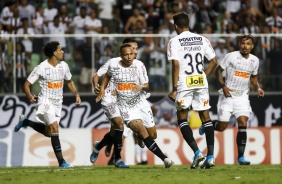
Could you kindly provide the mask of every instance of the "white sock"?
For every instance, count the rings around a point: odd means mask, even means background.
[[[139,145],[137,144],[135,144],[135,157],[137,164],[140,163],[141,163],[141,149]]]

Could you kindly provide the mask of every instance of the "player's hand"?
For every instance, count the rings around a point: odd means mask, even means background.
[[[258,97],[264,97],[264,90],[263,90],[260,88],[259,87],[257,91],[258,93]]]
[[[100,91],[97,97],[96,98],[96,103],[98,103],[103,97],[105,93],[105,91],[104,90],[100,90]]]
[[[80,96],[76,96],[76,106],[80,106],[81,102],[81,100]]]
[[[32,104],[36,103],[37,100],[37,96],[35,95],[31,95],[30,97],[29,95],[29,100],[30,104]]]
[[[140,85],[135,85],[132,89],[133,92],[136,93],[142,90],[142,86]]]
[[[221,88],[223,89],[223,93],[226,98],[228,97],[232,97],[231,93],[229,93],[233,90],[231,90],[226,86],[225,85]]]
[[[168,96],[172,101],[175,101],[177,93],[176,91],[173,91],[169,93]]]
[[[94,86],[94,92],[95,94],[99,94],[100,90],[100,85],[98,84]]]

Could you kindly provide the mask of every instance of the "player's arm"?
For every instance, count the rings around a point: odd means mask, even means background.
[[[96,103],[100,101],[104,95],[105,93],[105,89],[109,82],[111,78],[112,77],[107,74],[105,74],[102,80],[102,83],[101,84],[99,93],[96,99]]]
[[[99,77],[97,73],[95,73],[92,78],[92,83],[94,88],[94,92],[97,94],[98,94],[100,90],[100,86],[98,80],[99,82]]]
[[[231,91],[225,84],[225,82],[222,76],[222,72],[225,70],[219,65],[216,69],[215,72],[216,77],[218,82],[222,88],[224,96],[227,97],[231,97],[231,95],[230,91]]]
[[[79,106],[81,104],[81,100],[76,88],[76,87],[73,81],[71,80],[66,80],[66,83],[70,91],[75,95],[76,99],[76,106]]]
[[[264,96],[264,92],[261,88],[258,81],[257,75],[251,75],[250,80],[252,85],[257,89],[258,95],[259,96],[263,97]]]
[[[177,92],[177,85],[179,78],[179,71],[180,65],[179,67],[179,62],[178,60],[174,60],[173,58],[172,63],[172,72],[173,70],[172,75],[172,90],[169,94],[168,97],[173,100],[175,100]]]
[[[29,102],[32,104],[36,102],[36,101],[37,96],[36,95],[32,95],[30,89],[31,83],[27,80],[24,85],[24,91],[27,97]]]
[[[216,67],[217,65],[217,61],[216,57],[215,57],[211,59],[207,68],[205,72],[206,76],[208,77],[213,71]]]

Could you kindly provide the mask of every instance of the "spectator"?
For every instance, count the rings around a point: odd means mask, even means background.
[[[241,16],[242,20],[244,20],[246,16],[249,16],[254,20],[252,21],[258,25],[261,23],[263,23],[265,19],[263,14],[262,13],[258,8],[252,7],[252,5],[250,0],[243,0],[242,9],[241,7],[242,12]]]
[[[10,92],[9,91],[9,78],[10,80],[9,74],[11,70],[11,66],[8,60],[6,50],[5,52],[5,47],[3,43],[0,43],[0,84],[1,82],[0,89],[0,93],[2,88],[4,93]]]
[[[282,33],[282,19],[279,15],[278,13],[278,9],[276,8],[275,7],[272,11],[272,15],[266,18],[265,21],[268,27],[270,28],[272,34],[273,33]]]
[[[267,75],[271,77],[270,78],[271,89],[276,91],[278,90],[282,90],[282,78],[281,74],[282,62],[281,63],[282,54],[281,50],[282,50],[281,44],[281,40],[279,39],[275,39],[274,42],[274,48],[269,51],[267,55]]]
[[[224,16],[224,17],[221,21],[221,33],[227,33],[227,26],[230,24],[234,24],[234,22],[231,18],[231,13],[227,11],[225,11]]]
[[[32,24],[32,19],[35,13],[35,9],[33,5],[29,4],[28,5],[28,0],[20,0],[20,3],[18,7],[19,10],[19,14],[20,18],[26,18],[28,19],[28,23],[30,27]]]
[[[59,42],[62,49],[63,50],[65,50],[66,46],[66,40],[65,36],[66,28],[63,24],[64,23],[60,22],[59,15],[56,15],[54,18],[53,22],[49,22],[48,27],[48,32],[46,33],[55,35],[54,37],[50,38],[49,39],[53,41],[57,41]],[[66,53],[65,54],[66,56]]]
[[[73,30],[73,34],[76,35],[84,34],[86,33],[84,27],[87,16],[88,18],[86,11],[86,7],[82,6],[83,7],[80,7],[79,15],[75,16],[71,25],[70,25]],[[81,36],[75,36],[74,39],[74,47],[76,48],[83,43],[85,43],[85,38]]]
[[[17,7],[13,9],[13,16],[10,18],[10,22],[8,26],[8,31],[13,34],[16,34],[18,29],[21,27],[21,18],[19,16],[19,11]]]
[[[29,27],[28,18],[23,18],[21,19],[22,25],[22,27],[18,29],[17,34],[24,34],[29,35],[22,38],[21,39],[22,44],[24,45],[26,55],[25,53],[25,55],[29,60],[31,59],[32,49],[32,43],[34,32],[33,28]]]
[[[41,5],[37,10],[35,14],[33,15],[32,24],[33,29],[35,34],[44,34],[44,9]],[[33,40],[33,47],[32,49],[34,54],[39,54],[40,59],[39,60],[39,61],[44,59],[42,59],[42,54],[43,42],[43,38],[41,37],[35,37]]]
[[[124,27],[125,33],[134,32],[134,30],[136,27],[137,22],[139,21],[140,25],[141,25],[140,29],[144,29],[147,28],[147,24],[146,20],[144,16],[140,14],[140,11],[136,8],[134,8],[133,11],[133,15],[129,17],[129,18],[126,24],[125,25],[125,29]]]
[[[93,49],[94,45],[91,37],[86,37],[86,43],[81,44],[78,48],[74,50],[74,57],[76,61],[77,62],[81,65],[82,69],[81,70],[81,74],[79,79],[80,83],[80,91],[83,92],[88,92],[92,91],[92,77],[95,72],[95,68],[94,57]],[[93,60],[93,64],[92,62]]]
[[[241,0],[226,0],[226,11],[230,12],[231,14],[231,19],[237,24],[239,20],[239,12],[241,8]]]
[[[243,19],[245,19],[245,23],[240,29],[240,33],[248,35],[249,34],[253,34],[260,33],[260,29],[259,28],[254,22],[254,20],[253,20],[251,15],[248,15],[248,16]]]
[[[72,21],[72,19],[69,15],[68,17],[68,10],[67,6],[63,4],[64,5],[61,5],[59,10],[60,10],[58,15],[59,15],[60,22],[62,22],[62,23],[67,31],[67,33],[70,33],[69,28],[70,25]]]
[[[147,13],[145,14],[146,24],[147,22],[147,27],[149,27],[153,28],[153,33],[157,33],[161,22],[161,19],[158,12],[154,11],[154,7],[152,5],[147,7]]]
[[[106,48],[105,46],[104,51],[101,55],[98,62],[99,66],[96,68],[99,68],[103,65],[114,56],[111,45],[106,45]]]
[[[54,0],[48,0],[47,3],[47,8],[44,9],[44,23],[46,27],[46,29],[51,21],[52,23],[55,17],[58,13],[58,8],[57,10],[54,6]],[[48,32],[47,30],[46,32]]]
[[[101,32],[102,24],[101,20],[97,18],[98,16],[97,11],[93,9],[90,12],[90,16],[86,18],[84,27],[86,31],[87,35],[88,34],[96,35]]]
[[[135,3],[134,0],[118,0],[116,12],[117,12],[117,14],[119,25],[120,30],[119,31],[120,33],[124,33],[124,28],[130,16],[131,17],[133,14],[133,8],[135,7]]]
[[[26,80],[27,74],[27,70],[29,63],[30,65],[30,60],[26,57],[25,53],[25,49],[23,44],[21,42],[17,42],[16,45],[16,55],[15,57],[16,61],[14,62],[16,70],[16,91],[20,93],[23,92],[23,87]]]
[[[109,33],[115,33],[117,30],[117,26],[119,26],[115,23],[118,21],[115,21],[114,8],[116,5],[116,0],[95,0],[95,3],[98,5],[99,9],[99,18],[102,22],[102,25],[108,27],[109,29]]]
[[[13,16],[14,9],[16,8],[16,3],[12,1],[6,3],[4,8],[2,9],[0,18],[3,28],[3,30],[8,31],[8,27],[10,24],[10,20]]]

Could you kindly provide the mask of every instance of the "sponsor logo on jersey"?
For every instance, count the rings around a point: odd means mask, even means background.
[[[186,83],[187,87],[197,87],[204,86],[204,79],[203,75],[196,75],[194,76],[187,76],[186,79]]]
[[[117,88],[119,91],[128,90],[132,90],[135,85],[136,87],[136,84],[134,83],[117,83]]]
[[[188,38],[183,38],[179,39],[180,45],[183,46],[198,45],[203,45],[203,42],[202,37],[190,37]]]
[[[250,76],[250,74],[246,72],[240,71],[235,71],[234,74],[235,76],[243,78],[249,78]]]
[[[63,87],[63,82],[62,81],[60,82],[49,82],[47,83],[47,87],[50,89],[58,89]]]

